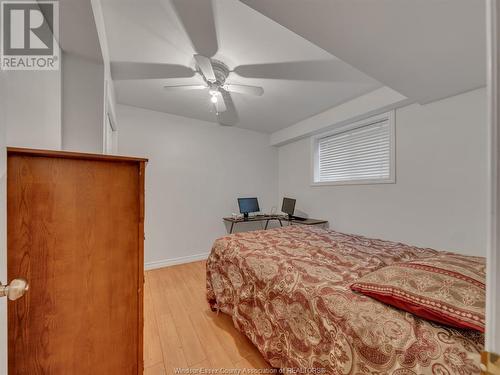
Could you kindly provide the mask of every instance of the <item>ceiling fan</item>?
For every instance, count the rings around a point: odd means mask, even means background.
[[[261,87],[225,82],[230,72],[234,72],[240,76],[250,78],[319,81],[353,82],[360,80],[360,72],[338,59],[243,65],[235,67],[232,71],[221,61],[212,58],[218,52],[218,44],[213,9],[212,0],[170,0],[180,20],[190,39],[196,53],[193,57],[196,64],[196,71],[187,66],[173,64],[115,61],[111,63],[111,73],[114,80],[153,79],[183,78],[192,77],[196,74],[201,74],[205,84],[165,86],[165,90],[171,91],[190,90],[207,90],[211,101],[214,105],[218,123],[231,126],[238,122],[238,115],[232,99],[231,93],[262,96],[265,90]]]
[[[260,96],[264,94],[264,89],[261,87],[237,84],[227,84],[226,80],[230,72],[229,68],[221,61],[209,58],[199,54],[193,55],[198,68],[206,84],[198,85],[186,85],[164,86],[168,91],[185,90],[198,90],[203,89],[207,90],[210,95],[210,99],[216,110],[217,115],[228,110],[226,102],[229,92]]]

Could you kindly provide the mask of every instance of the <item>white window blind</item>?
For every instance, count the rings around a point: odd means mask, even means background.
[[[392,180],[392,139],[393,133],[390,118],[384,117],[374,122],[369,122],[365,125],[318,138],[316,144],[317,166],[316,164],[315,182],[323,183],[362,182],[388,182]]]

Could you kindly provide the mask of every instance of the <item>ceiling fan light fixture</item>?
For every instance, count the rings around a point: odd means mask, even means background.
[[[218,100],[216,96],[214,95],[212,95],[210,100],[211,100],[212,103],[216,104]]]

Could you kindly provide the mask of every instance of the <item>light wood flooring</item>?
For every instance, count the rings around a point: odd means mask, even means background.
[[[218,314],[211,311],[205,299],[205,262],[201,261],[154,270],[147,271],[145,275],[144,312],[144,357],[145,375],[175,374],[175,368],[188,368],[192,369],[203,368],[224,369],[243,368],[270,368],[258,351],[246,337],[234,328],[231,318],[223,313]]]

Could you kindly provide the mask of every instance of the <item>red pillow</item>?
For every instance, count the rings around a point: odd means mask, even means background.
[[[381,268],[362,277],[351,285],[351,289],[369,296],[390,305],[394,306],[423,318],[459,328],[472,328],[484,333],[485,327],[485,258],[444,253],[432,257],[395,264]]]

